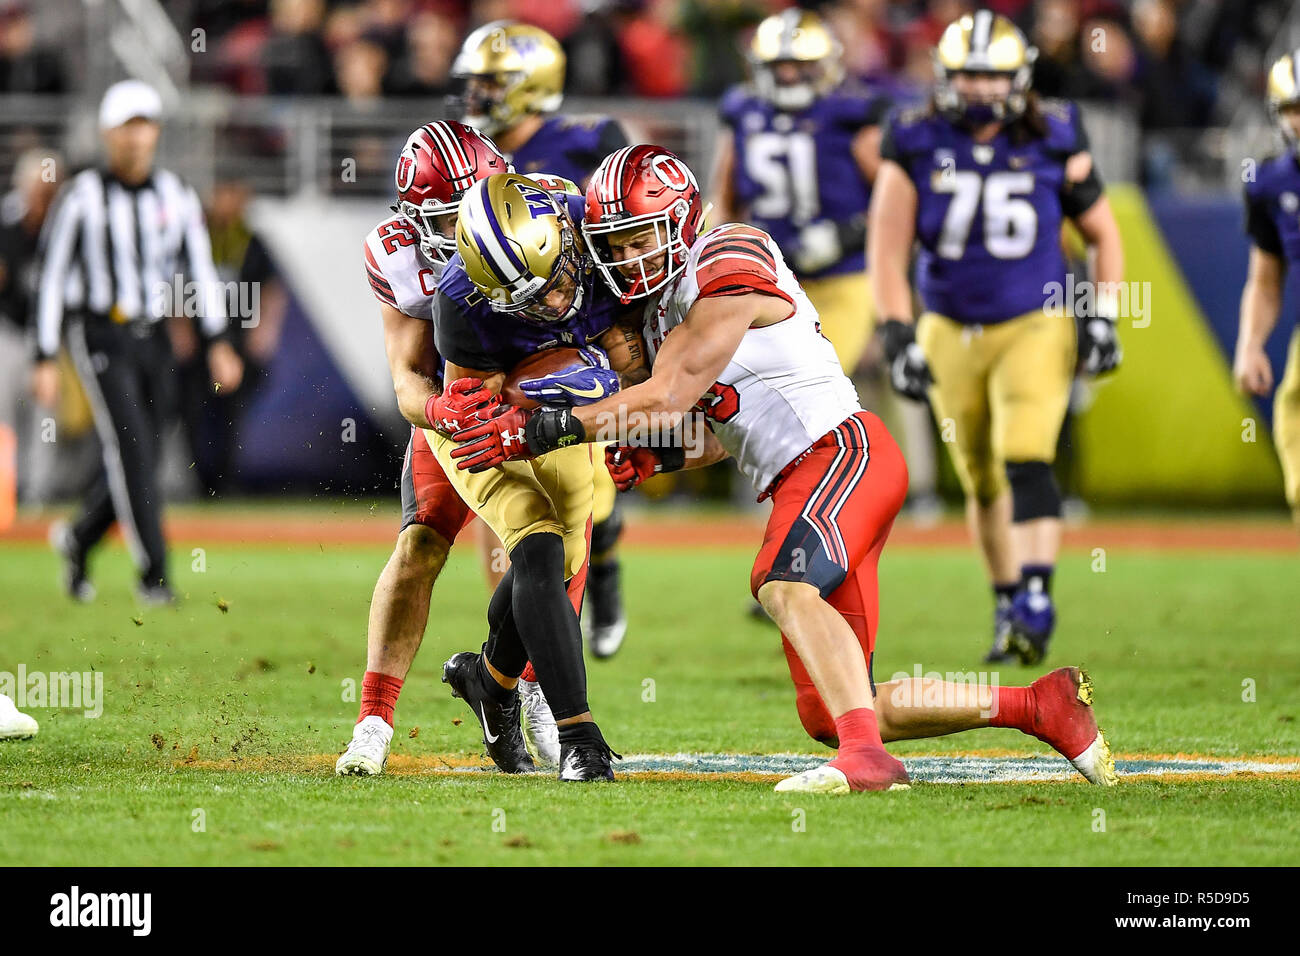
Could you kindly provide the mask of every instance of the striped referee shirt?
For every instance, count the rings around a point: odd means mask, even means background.
[[[226,329],[225,304],[212,256],[202,208],[195,190],[170,171],[156,168],[140,186],[126,185],[104,169],[92,168],[77,174],[61,192],[44,227],[37,293],[37,343],[40,356],[46,358],[57,355],[65,312],[78,311],[124,323],[143,320],[154,323],[174,313],[179,267],[193,284],[200,305],[203,331],[211,338]]]

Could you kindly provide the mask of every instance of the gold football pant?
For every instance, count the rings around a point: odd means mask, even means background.
[[[833,345],[842,368],[848,376],[853,374],[865,351],[875,324],[874,300],[868,274],[864,271],[816,279],[801,280],[801,285],[818,313],[823,334]]]
[[[479,473],[460,470],[450,454],[456,443],[430,429],[424,432],[439,462],[459,495],[499,537],[509,554],[526,536],[549,532],[562,536],[565,553],[565,578],[571,578],[582,570],[586,555],[586,528],[592,512],[595,446],[582,444],[553,451],[533,460],[511,461]]]
[[[592,523],[598,525],[609,519],[615,507],[617,491],[612,478],[605,464],[605,445],[593,445],[593,461],[594,478]]]
[[[1283,472],[1286,498],[1296,518],[1300,521],[1300,329],[1296,329],[1291,339],[1285,371],[1274,398],[1274,436]]]
[[[924,313],[918,323],[917,338],[936,380],[928,393],[941,437],[949,445],[953,462],[966,495],[988,505],[1006,489],[1005,462],[1052,462],[1069,397],[1075,363],[1076,339],[1073,317],[1037,311],[991,326],[968,326],[936,313]]]

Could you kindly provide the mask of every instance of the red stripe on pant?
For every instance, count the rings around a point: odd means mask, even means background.
[[[816,510],[820,521],[832,522],[828,513],[836,502],[842,502],[832,524],[842,537],[848,558],[845,578],[826,598],[853,630],[869,667],[878,629],[879,611],[877,570],[879,557],[907,493],[907,469],[900,449],[879,418],[865,411],[854,414],[866,431],[869,454],[866,467],[857,478],[832,495],[829,491],[841,474],[829,475],[832,467],[838,472],[847,466],[838,444],[814,449],[777,488],[763,546],[752,570],[751,585],[755,594],[768,579],[781,548],[795,522]],[[836,740],[833,714],[829,714],[805,666],[783,634],[783,644],[797,695],[797,705],[801,721],[811,737],[834,747]],[[826,499],[820,510],[809,506],[813,496]]]

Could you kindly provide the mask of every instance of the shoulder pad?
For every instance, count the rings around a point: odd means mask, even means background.
[[[754,92],[748,84],[738,84],[729,88],[724,94],[719,104],[719,114],[725,122],[734,122],[738,117],[751,103],[754,97]]]
[[[1039,101],[1039,109],[1047,127],[1047,143],[1049,147],[1066,154],[1072,154],[1086,148],[1085,141],[1081,135],[1081,116],[1078,106],[1070,100],[1045,98]]]

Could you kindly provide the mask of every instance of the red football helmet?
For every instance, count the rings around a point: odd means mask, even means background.
[[[392,209],[409,221],[419,234],[421,250],[433,261],[446,262],[456,250],[455,218],[463,193],[477,181],[495,173],[513,172],[513,167],[490,139],[477,130],[455,121],[439,121],[424,125],[413,132],[399,154],[395,171],[398,202]]]
[[[680,158],[661,146],[640,145],[622,148],[608,156],[595,171],[587,189],[585,214],[582,231],[591,255],[607,284],[625,303],[655,293],[680,273],[685,265],[691,246],[697,238],[706,212],[695,176]],[[654,229],[654,248],[637,243],[636,254],[614,261],[609,238],[612,233],[632,233],[647,227]]]

